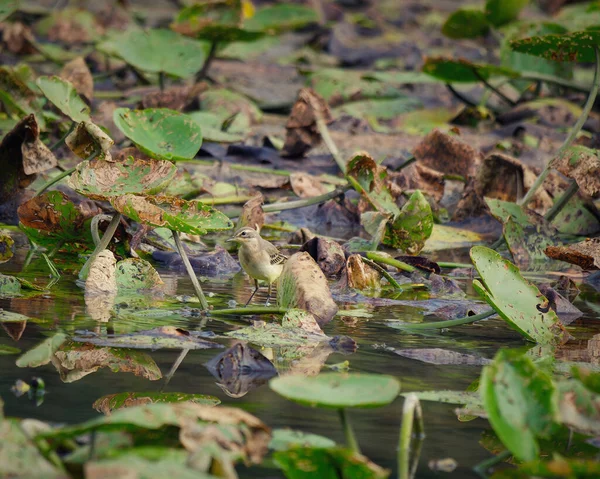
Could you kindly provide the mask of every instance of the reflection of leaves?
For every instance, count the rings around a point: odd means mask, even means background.
[[[66,340],[67,336],[62,333],[57,333],[45,340],[18,358],[16,362],[17,367],[28,367],[35,368],[50,362],[54,354]]]
[[[395,353],[403,357],[413,359],[430,364],[443,365],[449,364],[456,365],[460,365],[481,366],[489,363],[490,360],[482,357],[458,352],[440,348],[429,348],[427,349],[408,349],[394,350]]]
[[[148,392],[123,392],[104,396],[98,399],[93,403],[93,407],[98,411],[108,415],[114,410],[149,404],[160,403],[168,403],[189,402],[197,404],[210,405],[217,405],[221,402],[217,397],[198,394],[176,393]]]

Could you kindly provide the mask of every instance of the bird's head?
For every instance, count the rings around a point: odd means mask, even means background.
[[[237,231],[232,237],[227,240],[229,242],[234,242],[240,244],[240,245],[247,244],[257,243],[260,238],[260,235],[258,231],[250,227],[243,227]]]

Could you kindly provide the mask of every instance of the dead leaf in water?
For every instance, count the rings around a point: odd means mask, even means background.
[[[440,348],[431,348],[427,349],[406,349],[394,350],[395,353],[403,357],[416,360],[430,364],[441,365],[457,365],[478,366],[482,366],[491,362],[489,359],[473,355],[461,353]]]
[[[93,100],[94,85],[92,75],[83,57],[80,56],[75,58],[64,65],[59,75],[63,79],[71,83],[79,95],[83,95],[89,101]]]
[[[591,238],[579,243],[573,244],[566,246],[548,246],[545,250],[546,255],[554,259],[564,261],[579,266],[585,270],[593,270],[600,269],[600,238]]]
[[[321,237],[314,237],[303,244],[300,251],[307,251],[317,263],[325,275],[329,277],[336,276],[340,273],[346,262],[344,252],[342,248],[337,242]]]

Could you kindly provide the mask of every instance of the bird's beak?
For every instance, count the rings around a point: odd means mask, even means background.
[[[227,238],[226,242],[236,242],[236,238],[233,237],[228,239]]]

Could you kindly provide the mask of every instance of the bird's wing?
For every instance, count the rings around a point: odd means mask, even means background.
[[[268,241],[264,240],[266,244],[265,243],[265,248],[270,258],[270,264],[273,265],[282,264],[287,261],[287,257],[279,252],[278,248],[274,245]]]

